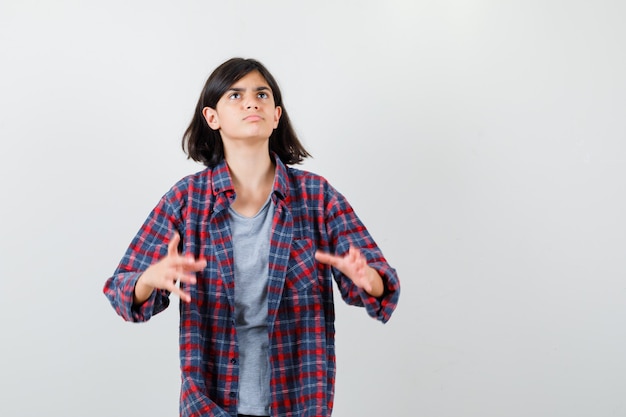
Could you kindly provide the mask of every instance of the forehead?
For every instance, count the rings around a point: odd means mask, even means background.
[[[244,76],[236,82],[232,84],[231,88],[252,88],[265,87],[270,88],[269,84],[265,78],[261,74],[261,73],[256,70],[254,70]]]

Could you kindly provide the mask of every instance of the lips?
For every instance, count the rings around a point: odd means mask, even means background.
[[[252,121],[250,122],[258,121],[262,120],[262,117],[258,115],[251,115],[244,118],[245,121]]]

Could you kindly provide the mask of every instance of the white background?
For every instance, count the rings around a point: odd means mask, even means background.
[[[0,308],[2,343],[0,362],[0,416],[173,416],[178,414],[178,304],[143,325],[122,322],[101,291],[134,234],[163,193],[180,178],[203,167],[186,160],[179,143],[206,78],[216,66],[233,55],[261,59],[277,79],[296,130],[314,158],[302,166],[327,177],[348,198],[401,277],[402,297],[392,320],[384,326],[337,299],[338,371],[335,416],[497,417],[502,416],[626,416],[626,285],[625,281],[626,213],[626,5],[623,1],[493,0],[293,2],[283,1],[55,1],[3,0],[0,4],[0,170],[2,234],[0,241]]]

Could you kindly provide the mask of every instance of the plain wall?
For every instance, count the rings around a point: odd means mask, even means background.
[[[495,0],[441,1],[108,1],[104,2],[4,0],[0,5],[0,171],[2,231],[0,242],[0,307],[2,347],[0,358],[0,416],[173,416],[178,414],[178,303],[146,324],[125,323],[115,314],[101,290],[149,211],[176,180],[203,167],[186,159],[179,144],[207,76],[219,63],[233,56],[254,57],[265,63],[281,85],[286,107],[304,144],[315,157],[302,166],[324,176],[350,200],[402,280],[402,297],[392,320],[384,326],[337,298],[337,378],[335,416],[513,417],[518,416],[626,416],[626,262],[626,125],[626,4],[622,1]]]

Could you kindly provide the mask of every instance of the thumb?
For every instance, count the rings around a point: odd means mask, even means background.
[[[319,251],[316,251],[315,256],[316,260],[322,263],[332,265],[334,257],[330,254],[323,252]]]
[[[178,255],[178,245],[180,241],[180,236],[178,232],[174,232],[174,233],[168,244],[168,256],[174,256]]]

